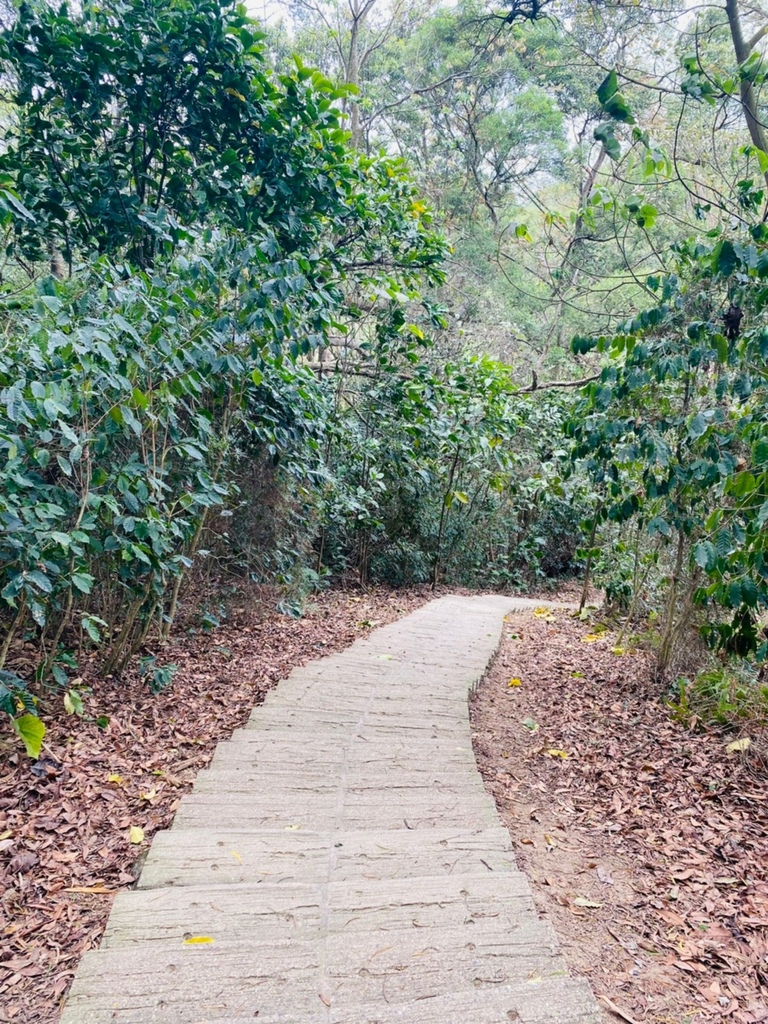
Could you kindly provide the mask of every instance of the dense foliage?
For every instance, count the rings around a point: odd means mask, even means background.
[[[81,655],[96,648],[103,671],[119,674],[147,642],[165,638],[174,622],[185,578],[213,572],[282,585],[287,605],[334,573],[354,569],[360,578],[396,582],[458,579],[486,584],[518,581],[543,552],[530,502],[514,500],[521,455],[510,443],[528,427],[507,366],[463,352],[448,360],[428,355],[435,331],[446,324],[438,306],[420,291],[442,283],[446,249],[402,162],[350,148],[340,112],[350,93],[298,62],[278,75],[267,68],[261,34],[240,8],[193,0],[172,5],[132,2],[74,11],[24,5],[0,37],[11,102],[0,169],[5,256],[2,283],[4,341],[0,358],[0,443],[2,450],[0,561],[2,705],[31,751],[39,750],[40,726],[34,719],[41,685],[60,685],[75,710]],[[172,677],[158,662],[149,683],[160,687]]]
[[[669,677],[676,647],[692,622],[727,656],[761,662],[768,653],[760,617],[768,601],[768,435],[763,417],[768,241],[764,221],[768,156],[761,118],[761,30],[731,1],[722,12],[678,17],[628,4],[549,4],[491,9],[473,0],[451,6],[294,0],[291,21],[264,29],[228,0],[112,0],[83,8],[26,3],[5,13],[1,35],[4,140],[0,152],[0,453],[0,703],[32,751],[39,749],[38,702],[45,686],[62,686],[74,711],[84,654],[116,676],[140,653],[154,689],[171,681],[160,654],[186,591],[204,624],[216,621],[226,588],[269,583],[285,611],[298,612],[308,593],[344,573],[367,582],[513,587],[581,569],[605,586],[609,607],[661,620],[658,668]]]

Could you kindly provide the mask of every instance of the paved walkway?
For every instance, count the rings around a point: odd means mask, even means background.
[[[509,840],[477,770],[470,740],[467,701],[498,645],[505,612],[527,610],[540,602],[491,597],[441,598],[334,655],[295,670],[253,713],[248,725],[220,744],[209,769],[200,773],[193,792],[182,799],[172,828],[155,837],[137,889],[117,896],[101,948],[84,956],[64,1012],[61,1024],[270,1024],[596,1024],[603,1020],[587,984],[568,977],[549,926],[537,917],[525,876],[517,870]]]

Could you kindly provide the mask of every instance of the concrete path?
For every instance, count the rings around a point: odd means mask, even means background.
[[[498,646],[505,613],[527,611],[541,602],[492,597],[444,597],[341,652],[295,670],[253,713],[247,726],[219,745],[210,767],[200,773],[193,792],[182,799],[172,828],[155,837],[137,889],[117,896],[101,948],[83,957],[61,1024],[280,1024],[599,1024],[603,1019],[587,984],[568,977],[549,926],[537,917],[526,878],[516,868],[510,842],[477,770],[470,739],[467,699]]]

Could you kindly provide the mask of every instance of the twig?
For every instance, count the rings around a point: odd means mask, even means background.
[[[629,1024],[638,1024],[632,1017],[622,1010],[606,996],[602,995],[598,997],[609,1010]]]

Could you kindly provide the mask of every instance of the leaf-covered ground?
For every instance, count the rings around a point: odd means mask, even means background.
[[[154,832],[169,825],[180,796],[190,788],[198,770],[207,764],[217,743],[243,724],[254,704],[296,665],[349,645],[376,626],[392,621],[434,596],[427,591],[356,594],[336,592],[323,595],[301,620],[272,614],[262,620],[252,611],[209,634],[184,634],[162,653],[162,662],[179,666],[171,687],[154,697],[134,673],[119,679],[85,678],[93,691],[84,698],[84,719],[66,714],[61,695],[48,700],[43,717],[48,730],[42,758],[36,764],[20,752],[18,741],[5,737],[0,746],[0,1022],[51,1024],[58,1020],[60,1006],[82,953],[98,944],[116,891],[132,883]],[[102,716],[109,721],[103,729],[95,721]]]
[[[647,657],[639,652],[614,653],[616,637],[599,633],[565,613],[509,618],[502,650],[473,702],[473,729],[480,768],[514,839],[519,864],[530,876],[538,905],[557,930],[572,970],[589,977],[609,1020],[661,1024],[702,1024],[717,1021],[750,1024],[768,1021],[768,781],[759,763],[724,749],[733,735],[692,733],[673,720],[651,679]]]

